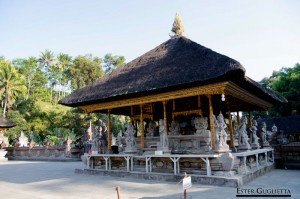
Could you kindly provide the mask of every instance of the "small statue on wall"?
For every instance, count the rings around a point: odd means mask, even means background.
[[[249,143],[249,138],[247,134],[247,120],[246,116],[243,116],[241,121],[241,125],[240,123],[238,130],[239,135],[238,144],[238,150],[247,150],[251,149],[251,147]]]
[[[225,152],[229,151],[229,146],[227,144],[227,138],[228,136],[225,130],[227,127],[226,122],[225,124],[224,118],[221,112],[217,117],[217,120],[215,117],[216,140],[216,147],[215,151],[218,152]]]
[[[169,129],[169,135],[180,135],[180,126],[178,122],[174,120],[171,122],[171,125]]]
[[[155,132],[156,126],[156,125],[154,121],[150,121],[147,129],[146,137],[153,137]]]
[[[257,122],[258,121],[254,120],[253,119],[252,126],[249,130],[250,130],[250,136],[251,146],[253,149],[257,149],[260,148],[259,139],[257,135]]]
[[[134,135],[135,135],[135,130],[132,124],[130,122],[127,126],[127,128],[125,132],[125,140],[126,144],[125,151],[123,152],[128,153],[136,152],[137,150],[136,143]]]

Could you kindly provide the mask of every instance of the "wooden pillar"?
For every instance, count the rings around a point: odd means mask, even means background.
[[[208,97],[209,103],[209,121],[210,125],[211,137],[211,145],[212,149],[215,149],[215,129],[214,116],[213,111],[212,96],[210,95],[206,96]]]
[[[167,123],[167,119],[166,106],[166,101],[163,101],[163,112],[164,120],[164,124],[165,130],[164,128],[166,135],[168,131]]]
[[[233,147],[231,148],[235,147],[234,142],[234,132],[232,122],[232,118],[230,110],[229,105],[227,105],[228,109],[228,118],[229,126],[230,140],[230,147]]]
[[[239,111],[237,111],[237,121],[238,127],[240,124],[240,120]]]
[[[202,115],[201,102],[201,98],[199,94],[197,98],[198,98],[198,108],[200,112],[199,111],[201,117]]]
[[[249,112],[248,115],[249,116],[248,119],[248,128],[251,128],[252,126],[251,112]]]
[[[141,146],[140,146],[142,150],[144,147],[144,128],[143,113],[143,106],[141,103],[140,108],[140,123],[141,137],[141,144],[140,142]]]
[[[109,109],[108,109],[108,113],[107,126],[107,145],[108,153],[111,149],[111,125],[110,114],[111,110]]]

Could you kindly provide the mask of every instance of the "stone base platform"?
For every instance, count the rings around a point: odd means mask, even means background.
[[[269,165],[262,166],[258,169],[251,169],[248,173],[244,174],[238,174],[231,177],[214,176],[198,175],[191,174],[192,180],[193,183],[211,185],[217,186],[236,187],[240,187],[260,176],[270,171],[274,168],[274,164],[267,164]],[[106,171],[108,170],[90,169],[75,169],[75,173],[80,174],[98,175],[107,176],[119,177],[126,178],[133,178],[149,180],[166,181],[170,181],[176,183],[180,182],[182,178],[182,174],[176,175],[169,173],[159,173],[151,172],[153,173],[148,173],[137,171],[132,171],[130,172],[118,170],[112,170]]]

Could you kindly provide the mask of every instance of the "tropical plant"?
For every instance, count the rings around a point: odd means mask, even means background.
[[[21,96],[24,96],[26,92],[26,87],[24,84],[24,76],[22,76],[10,62],[6,61],[0,61],[0,96],[3,96],[4,103],[3,110],[3,115],[5,118],[7,110],[11,107],[17,98]]]

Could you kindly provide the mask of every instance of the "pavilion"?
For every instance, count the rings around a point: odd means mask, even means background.
[[[199,115],[208,117],[210,129],[212,135],[211,146],[215,147],[214,135],[215,131],[213,116],[221,112],[229,118],[230,146],[234,148],[233,128],[231,124],[231,112],[249,112],[254,110],[265,111],[274,104],[286,102],[285,98],[281,97],[271,90],[262,86],[250,78],[246,76],[244,67],[237,61],[198,44],[183,36],[178,36],[170,39],[152,50],[137,58],[103,78],[100,78],[93,83],[75,91],[65,98],[60,101],[60,104],[73,107],[79,107],[87,113],[94,113],[92,112],[105,113],[108,115],[108,150],[111,146],[111,135],[110,114],[123,115],[129,116],[134,122],[147,120],[145,121],[163,119],[165,126],[168,126],[174,118],[182,116],[195,116]],[[145,144],[144,141],[145,128],[142,127],[139,135],[141,140],[139,148],[143,149]],[[144,126],[144,121],[140,123]],[[166,133],[169,131],[165,128]]]

